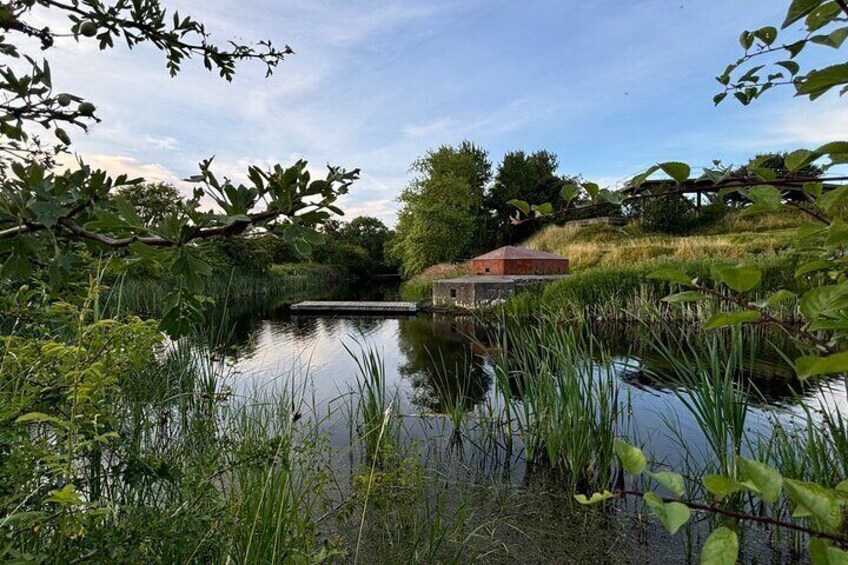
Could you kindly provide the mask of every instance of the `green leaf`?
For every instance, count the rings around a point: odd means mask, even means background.
[[[569,183],[564,185],[561,190],[560,194],[561,198],[565,203],[569,203],[573,200],[578,197],[581,189],[579,185],[573,183]]]
[[[691,515],[690,509],[684,504],[677,502],[664,503],[661,498],[652,492],[648,492],[643,497],[646,503],[655,513],[668,532],[673,535],[688,521]]]
[[[781,207],[782,197],[781,193],[776,187],[769,185],[758,185],[746,190],[743,194],[754,203],[769,210],[776,210]]]
[[[530,206],[526,201],[514,199],[509,201],[506,203],[520,210],[520,211],[529,216],[531,211]]]
[[[135,207],[122,195],[116,195],[114,198],[115,205],[122,217],[134,226],[139,227],[144,225],[144,221],[139,216]]]
[[[582,505],[593,505],[613,498],[616,496],[613,493],[607,490],[600,492],[592,493],[591,498],[587,498],[584,494],[578,494],[574,496],[575,500]]]
[[[701,565],[735,565],[738,559],[739,547],[739,543],[737,535],[734,531],[726,527],[722,526],[715,529],[708,537],[705,541],[701,550],[700,561]]]
[[[772,26],[768,26],[760,29],[752,33],[756,38],[761,40],[765,45],[769,46],[776,40],[778,33],[777,29]]]
[[[843,154],[848,153],[848,142],[844,141],[836,141],[827,143],[817,148],[815,152],[822,155]]]
[[[718,265],[712,268],[711,274],[716,281],[725,285],[737,292],[746,292],[755,288],[760,284],[762,277],[762,272],[758,269],[754,267],[742,265]]]
[[[73,484],[69,484],[59,490],[54,490],[50,491],[50,495],[43,501],[49,503],[56,503],[63,507],[79,505],[83,504],[83,501],[79,494],[77,493]]]
[[[550,214],[553,212],[553,207],[551,203],[544,203],[532,208],[537,216],[542,216]]]
[[[804,149],[799,149],[786,155],[784,161],[786,168],[790,171],[795,171],[811,163],[818,156],[811,151]]]
[[[848,27],[844,27],[835,30],[826,35],[821,35],[811,38],[812,43],[828,46],[837,49],[841,47],[848,35]]]
[[[800,510],[800,515],[810,515],[823,527],[829,530],[838,529],[842,522],[842,515],[839,502],[831,492],[817,484],[788,479],[784,479],[784,487],[788,496],[796,504],[796,511]]]
[[[806,75],[803,81],[797,85],[796,90],[799,95],[807,95],[813,100],[819,97],[835,86],[842,85],[848,83],[848,62],[830,66],[823,69],[812,71]]]
[[[773,293],[766,299],[753,303],[756,307],[763,308],[773,306],[793,298],[797,295],[785,289],[781,289]]]
[[[785,61],[780,61],[775,64],[784,68],[791,73],[792,76],[796,75],[800,70],[800,65],[796,62],[789,60],[783,60]]]
[[[836,284],[817,287],[809,290],[802,295],[799,305],[802,314],[809,319],[812,319],[829,312],[839,311],[848,307],[848,285],[844,284]]]
[[[583,187],[592,200],[596,199],[600,193],[600,188],[598,184],[591,182],[584,182]]]
[[[637,476],[644,472],[647,466],[647,460],[644,454],[639,448],[635,447],[620,439],[614,439],[614,449],[615,453],[620,460],[625,471],[634,476]]]
[[[795,360],[795,370],[799,379],[803,380],[811,377],[824,375],[837,374],[848,372],[848,351],[843,351],[823,357],[811,356],[803,356]]]
[[[740,474],[744,480],[754,486],[756,491],[759,492],[761,497],[765,502],[772,503],[776,502],[780,495],[782,488],[782,477],[777,471],[762,463],[743,458],[739,458],[738,463]]]
[[[729,495],[746,489],[745,485],[724,476],[712,474],[708,474],[703,479],[703,483],[706,489],[719,500]]]
[[[646,276],[650,279],[660,280],[677,283],[688,286],[692,284],[692,278],[680,269],[672,267],[667,267],[655,271]]]
[[[823,188],[823,184],[820,182],[807,182],[809,183],[804,183],[803,188],[804,191],[812,196],[817,199],[822,195]]]
[[[811,538],[808,544],[807,548],[813,565],[848,565],[848,553],[838,548],[833,546],[831,542],[820,538]]]
[[[834,19],[842,14],[842,8],[835,2],[829,1],[819,7],[808,15],[805,22],[808,31],[813,32],[833,22]]]
[[[31,272],[31,266],[29,260],[25,257],[17,253],[13,253],[8,257],[0,271],[0,276],[9,280],[15,281],[27,278]]]
[[[30,412],[19,417],[14,421],[17,423],[25,423],[32,422],[39,423],[58,420],[54,417],[40,412]]]
[[[712,330],[724,327],[756,322],[760,320],[760,312],[749,310],[740,310],[731,312],[714,314],[705,324],[704,327],[707,330]]]
[[[754,40],[754,36],[751,32],[747,31],[743,31],[740,35],[739,42],[743,49],[747,51],[753,44]]]
[[[830,212],[839,206],[848,199],[848,185],[845,185],[825,193],[820,197],[818,203],[826,212]]]
[[[685,291],[664,297],[662,301],[673,304],[680,303],[688,303],[708,300],[712,297],[708,295],[697,291]]]
[[[823,0],[793,0],[789,8],[785,19],[782,25],[783,30],[784,29],[803,18],[819,7]]]
[[[651,477],[678,497],[682,497],[685,491],[683,478],[680,474],[671,472],[660,472],[658,473],[652,473]]]
[[[39,223],[49,229],[55,226],[59,219],[63,217],[68,212],[65,208],[53,201],[35,201],[29,208],[34,214]]]
[[[656,166],[652,166],[645,171],[633,177],[628,183],[630,186],[637,187],[641,186],[649,176],[660,170],[660,167],[655,165]]]
[[[668,175],[678,183],[682,183],[690,177],[691,169],[688,164],[680,162],[666,162],[659,164],[659,167]]]
[[[713,97],[713,102],[716,106],[722,102],[727,96],[727,92],[723,92],[718,94]]]

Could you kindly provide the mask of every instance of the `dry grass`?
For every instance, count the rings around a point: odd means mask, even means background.
[[[558,254],[570,259],[573,272],[596,267],[623,266],[661,257],[688,260],[717,257],[733,260],[742,259],[753,254],[780,251],[790,248],[793,235],[792,229],[773,230],[768,232],[756,231],[709,235],[696,235],[680,237],[644,233],[638,225],[621,228],[606,226],[569,227],[549,226],[524,243],[527,247]]]

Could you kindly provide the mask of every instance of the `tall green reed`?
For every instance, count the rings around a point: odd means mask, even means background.
[[[572,485],[607,484],[611,481],[614,457],[613,445],[622,412],[614,366],[592,338],[582,336],[573,329],[543,322],[538,324],[508,324],[502,328],[501,343],[505,345],[495,362],[496,394],[503,396],[510,423],[523,443],[526,461],[531,468],[556,471]]]

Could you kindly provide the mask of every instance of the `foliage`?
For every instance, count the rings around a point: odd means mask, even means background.
[[[320,263],[336,267],[355,278],[366,280],[375,274],[391,272],[396,269],[395,261],[388,256],[387,251],[392,233],[380,220],[374,217],[360,216],[347,223],[330,220],[321,227],[325,237],[324,244],[314,253],[314,260]]]
[[[649,231],[673,235],[682,235],[690,233],[695,226],[697,220],[694,202],[680,194],[649,199],[641,204],[639,208],[639,218],[644,228]]]
[[[375,272],[383,272],[389,267],[386,255],[386,246],[392,234],[382,221],[376,218],[367,216],[359,216],[340,228],[338,236],[341,240],[365,250],[368,261],[372,266],[371,270]]]
[[[497,222],[496,226],[498,241],[504,244],[512,244],[527,238],[541,226],[537,224],[512,225],[510,219],[513,209],[509,202],[514,200],[550,202],[556,207],[562,186],[566,181],[556,175],[559,164],[557,156],[549,151],[541,150],[528,154],[520,150],[506,153],[498,167],[493,184],[486,194],[486,208],[492,211]]]
[[[170,218],[179,214],[185,203],[179,191],[172,184],[160,182],[148,182],[123,186],[118,189],[117,194],[133,206],[146,227],[151,227],[159,224]]]
[[[710,500],[695,500],[685,498],[687,480],[679,474],[665,471],[657,473],[647,470],[647,459],[640,449],[618,438],[615,442],[615,451],[623,470],[631,477],[634,484],[642,478],[647,485],[652,481],[672,493],[672,497],[664,497],[654,491],[641,491],[632,486],[575,497],[580,504],[598,504],[611,499],[625,496],[640,497],[672,535],[690,520],[693,510],[739,519],[763,522],[785,530],[805,532],[812,535],[807,548],[813,563],[839,563],[848,559],[848,539],[842,534],[843,508],[848,503],[847,484],[843,482],[831,489],[815,484],[783,477],[774,469],[758,461],[739,457],[729,473],[705,475],[701,484],[708,494]],[[719,526],[708,536],[701,550],[701,563],[735,564],[739,555],[739,540],[736,531],[725,526]],[[764,505],[771,506],[786,500],[794,509],[791,521],[757,514],[741,512],[728,508],[720,502],[737,492],[744,492]],[[809,520],[812,527],[805,526],[800,520]]]
[[[29,73],[20,75],[9,65],[4,65],[0,87],[5,95],[0,111],[0,149],[6,150],[0,168],[4,181],[0,187],[0,275],[3,279],[29,283],[73,299],[67,287],[87,283],[91,262],[109,260],[113,269],[134,261],[157,265],[148,272],[165,272],[179,278],[163,311],[162,328],[175,336],[184,335],[203,312],[202,280],[213,272],[206,250],[197,243],[214,238],[228,238],[259,231],[281,239],[304,256],[322,239],[313,228],[341,210],[333,204],[357,177],[358,171],[347,172],[330,166],[326,179],[313,180],[303,160],[286,169],[277,164],[266,171],[254,166],[247,170],[248,185],[215,177],[210,159],[200,164],[200,174],[189,179],[199,186],[182,206],[173,206],[165,217],[142,200],[167,196],[171,189],[161,186],[135,187],[142,181],[122,175],[112,178],[81,163],[77,169],[59,172],[53,168],[54,161],[28,132],[35,127],[53,128],[62,143],[53,153],[71,143],[61,123],[85,127],[96,118],[94,105],[70,94],[54,94],[49,65],[19,51],[18,43],[25,44],[24,36],[37,37],[46,51],[63,35],[48,28],[36,29],[29,24],[35,2],[17,1],[0,6],[7,36],[0,39],[6,57],[26,59],[31,66]],[[196,56],[229,81],[239,60],[259,60],[270,73],[291,49],[278,50],[266,41],[254,47],[231,42],[229,50],[213,45],[203,25],[190,18],[170,18],[157,0],[138,2],[119,1],[115,6],[96,0],[66,4],[50,1],[38,2],[58,16],[67,16],[70,36],[81,42],[95,37],[101,50],[110,49],[119,37],[131,47],[148,42],[165,54],[170,72],[176,75],[185,59]],[[203,196],[213,200],[219,211],[203,211],[200,203]],[[133,205],[134,198],[145,207]]]
[[[415,274],[436,263],[466,259],[481,250],[481,221],[484,190],[491,177],[491,165],[486,152],[467,140],[456,147],[443,146],[415,162],[411,169],[419,175],[403,191],[399,199],[401,204],[395,236],[392,243],[391,254],[399,260],[403,274]]]
[[[203,24],[178,12],[168,13],[159,0],[106,2],[99,0],[64,2],[49,0],[11,0],[0,5],[0,49],[7,60],[2,66],[0,117],[0,173],[4,174],[12,163],[18,160],[53,163],[55,154],[63,151],[71,142],[65,127],[74,126],[87,130],[91,124],[99,121],[94,104],[74,94],[54,91],[52,70],[48,62],[35,53],[44,53],[70,38],[77,42],[94,44],[101,52],[114,48],[116,41],[126,43],[129,49],[141,44],[153,45],[164,54],[168,71],[173,76],[179,73],[185,60],[195,57],[202,59],[204,67],[231,81],[238,62],[251,60],[263,63],[269,76],[285,56],[294,52],[287,46],[280,50],[267,40],[254,45],[231,42],[225,48],[215,44]],[[51,27],[38,26],[41,8],[57,18]],[[34,130],[52,130],[57,142],[42,140]]]
[[[848,36],[848,29],[843,26],[848,10],[848,5],[842,0],[792,0],[780,30],[775,25],[741,33],[739,40],[745,54],[729,65],[716,79],[725,90],[715,96],[714,103],[719,104],[730,93],[744,105],[748,105],[766,91],[778,86],[793,86],[797,96],[805,96],[814,101],[836,87],[842,87],[839,95],[845,94],[848,83],[848,64],[841,62],[819,69],[815,68],[804,72],[797,58],[802,51],[818,47],[839,50]],[[805,23],[803,32],[795,33],[789,28],[801,20]],[[786,38],[780,37],[781,33],[793,34]]]

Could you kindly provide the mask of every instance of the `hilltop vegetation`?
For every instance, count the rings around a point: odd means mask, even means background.
[[[567,287],[581,281],[596,281],[596,277],[618,279],[616,287],[619,294],[628,287],[635,291],[644,281],[644,277],[659,263],[677,262],[707,264],[721,260],[739,261],[756,257],[766,260],[785,262],[792,261],[790,250],[795,229],[802,221],[800,214],[789,211],[751,217],[731,213],[726,215],[718,222],[685,236],[676,236],[648,231],[642,223],[635,222],[623,227],[599,224],[585,226],[549,225],[519,245],[560,255],[570,260],[571,281],[552,284],[551,289]],[[403,284],[402,294],[408,300],[426,300],[430,298],[432,281],[459,276],[469,273],[467,263],[446,263],[432,266]]]

